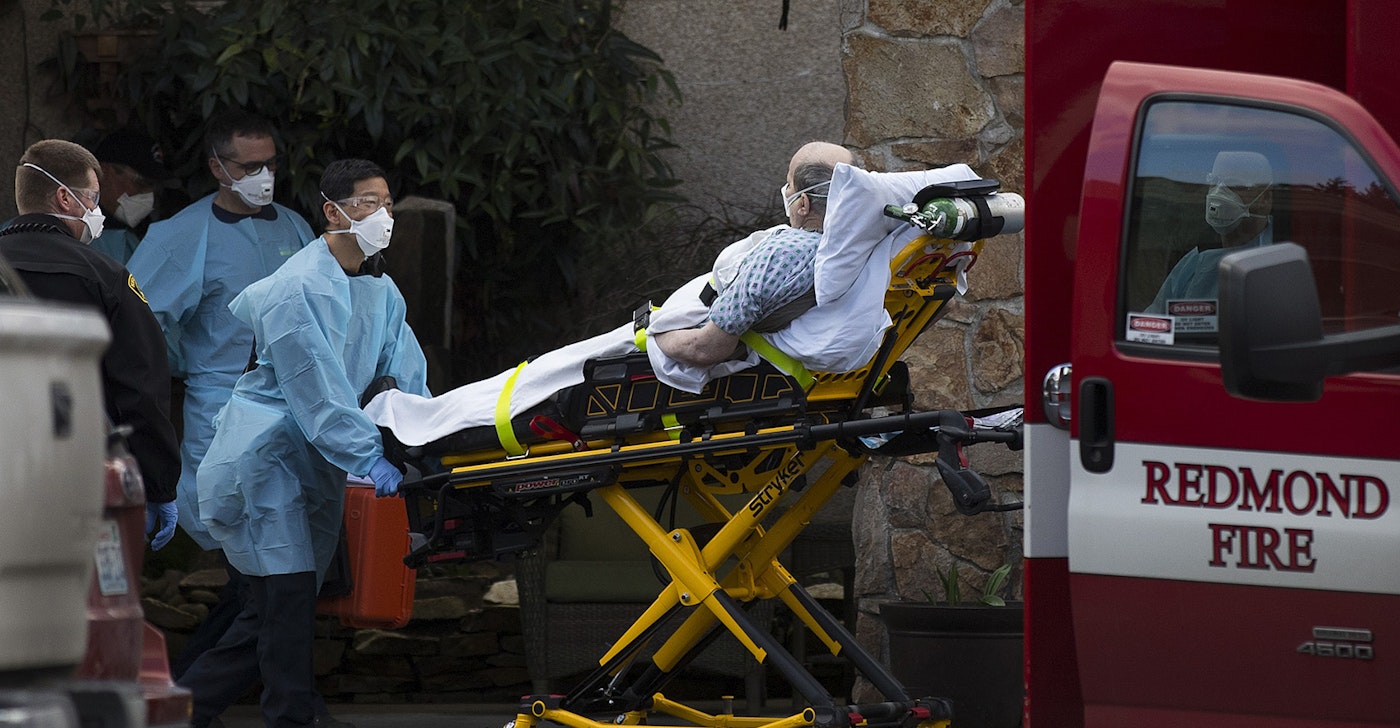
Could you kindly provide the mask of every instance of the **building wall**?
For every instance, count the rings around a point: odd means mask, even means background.
[[[685,103],[667,112],[682,148],[672,159],[690,197],[714,210],[747,206],[772,196],[791,151],[811,138],[838,141],[857,151],[871,170],[896,171],[964,162],[1012,192],[1023,190],[1024,13],[1021,0],[827,0],[791,3],[787,31],[776,29],[782,0],[738,4],[721,0],[626,0],[623,27],[631,37],[659,52],[680,83]],[[1019,585],[1023,522],[1021,512],[959,516],[929,457],[874,461],[866,468],[853,507],[857,562],[858,636],[882,660],[889,652],[878,610],[880,602],[942,596],[935,569],[958,568],[965,591],[978,590],[990,571],[1006,561],[1013,565],[1012,583]],[[1017,404],[1023,400],[1023,260],[1020,234],[991,239],[970,275],[970,292],[908,352],[917,407],[965,409]],[[970,449],[973,466],[989,478],[999,503],[1022,501],[1021,454],[984,444]]]
[[[847,91],[846,143],[863,151],[872,169],[899,170],[966,161],[983,176],[1001,181],[1003,191],[1023,191],[1024,14],[1021,0],[943,0],[915,3],[898,0],[868,0],[859,24],[845,32],[843,62]],[[877,614],[883,601],[943,598],[937,570],[958,569],[964,594],[979,592],[989,573],[1004,562],[1013,565],[1011,597],[1020,598],[1023,511],[965,516],[957,514],[929,456],[895,460],[875,459],[865,469],[855,504],[856,593],[859,611],[857,634],[876,657],[888,658],[888,639]],[[969,290],[943,320],[922,335],[907,355],[917,407],[966,409],[1018,404],[1024,400],[1023,273],[1022,235],[993,237],[969,275]],[[1022,457],[998,444],[970,447],[971,466],[986,476],[999,503],[1023,502]],[[877,699],[866,683],[857,683],[856,700]]]
[[[850,12],[843,0],[803,0],[792,4],[786,30],[778,30],[782,1],[728,2],[721,0],[623,0],[618,25],[629,37],[659,53],[683,94],[683,102],[662,112],[669,118],[677,148],[668,157],[682,182],[681,192],[707,213],[721,215],[727,209],[776,215],[779,209],[778,188],[784,183],[789,157],[803,143],[817,139],[841,143],[845,124],[846,83],[842,70],[844,20]]]
[[[74,114],[64,113],[69,103],[65,97],[51,95],[54,77],[40,70],[40,64],[54,54],[60,31],[72,27],[70,18],[46,22],[39,17],[53,4],[48,0],[21,0],[0,3],[0,66],[10,71],[0,76],[0,157],[0,219],[8,219],[15,214],[13,166],[29,144],[44,138],[72,138],[79,126]]]

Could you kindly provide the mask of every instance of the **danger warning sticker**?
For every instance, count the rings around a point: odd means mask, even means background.
[[[1127,341],[1133,342],[1164,345],[1172,345],[1174,341],[1174,319],[1170,316],[1136,313],[1129,313],[1127,317],[1126,334]]]
[[[1166,305],[1167,312],[1174,318],[1176,332],[1181,333],[1218,333],[1217,299],[1192,299],[1190,300],[1167,300]]]

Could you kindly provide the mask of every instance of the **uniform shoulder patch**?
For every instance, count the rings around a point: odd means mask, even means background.
[[[133,275],[129,273],[128,276],[128,286],[143,302],[149,305],[149,302],[137,283]]]

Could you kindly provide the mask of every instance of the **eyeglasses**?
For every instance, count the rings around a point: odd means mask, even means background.
[[[241,162],[229,159],[222,159],[216,150],[214,154],[215,159],[222,165],[234,165],[242,169],[245,176],[259,174],[265,169],[275,172],[278,166],[278,157],[275,156],[265,160],[257,161]],[[228,172],[227,166],[224,172]]]
[[[363,212],[372,213],[376,211],[382,207],[390,212],[393,212],[394,201],[392,197],[388,197],[382,198],[376,195],[364,195],[347,198],[337,202],[344,207],[352,207]]]
[[[230,164],[235,165],[241,168],[245,175],[256,175],[262,172],[264,168],[268,169],[275,172],[278,166],[278,158],[275,156],[266,160],[247,162],[239,162],[232,160],[225,160]]]

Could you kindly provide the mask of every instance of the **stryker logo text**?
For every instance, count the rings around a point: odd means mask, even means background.
[[[795,477],[802,473],[805,468],[804,463],[803,453],[799,451],[778,472],[771,482],[756,494],[747,505],[754,518],[760,518],[769,504],[777,500],[785,491]]]

